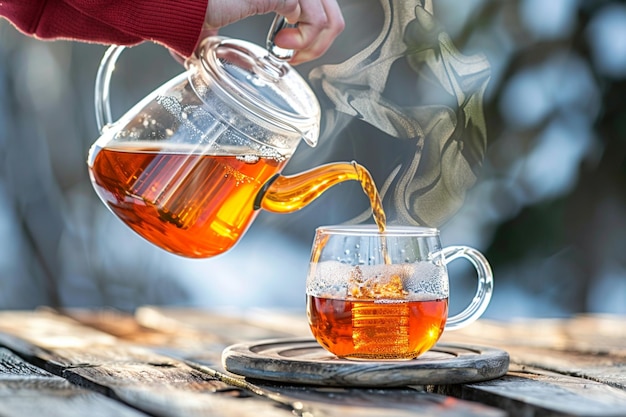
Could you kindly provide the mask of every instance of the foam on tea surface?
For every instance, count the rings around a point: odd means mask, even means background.
[[[322,297],[336,299],[367,299],[379,302],[404,300],[409,301],[419,301],[448,298],[449,294],[448,280],[445,269],[430,262],[419,262],[407,264],[387,264],[354,266],[335,261],[326,261],[311,265],[306,287],[307,294]]]

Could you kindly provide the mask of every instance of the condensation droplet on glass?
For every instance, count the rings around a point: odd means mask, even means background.
[[[345,249],[344,252],[345,255],[350,255],[351,251],[349,249]]]
[[[166,127],[165,132],[168,137],[170,137],[174,135],[174,131],[172,129],[168,128],[167,129]]]

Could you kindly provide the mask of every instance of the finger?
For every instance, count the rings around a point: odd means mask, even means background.
[[[301,9],[299,2],[297,2],[295,6],[295,7],[289,9],[285,11],[278,10],[277,13],[280,14],[285,17],[286,21],[291,24],[293,24],[297,23],[300,19],[302,10]]]
[[[323,17],[307,15],[307,21],[299,24],[302,46],[295,48],[296,53],[290,62],[295,65],[318,58],[324,54],[332,44],[339,34],[343,31],[345,24],[341,10],[336,0],[322,0],[321,4],[324,10]]]
[[[295,64],[300,63],[314,59],[322,55],[329,48],[336,37],[343,29],[345,25],[341,11],[336,0],[301,0],[302,11],[299,19],[297,28],[287,28],[280,31],[277,35],[275,39],[276,44],[283,48],[296,50],[295,57],[290,61]]]
[[[339,6],[335,0],[328,0],[323,2],[327,18],[327,22],[319,34],[314,37],[310,45],[295,55],[292,63],[296,65],[300,63],[316,59],[325,54],[337,37],[343,30],[345,26],[345,22]]]
[[[287,29],[283,29],[280,34],[281,36],[275,40],[281,47],[298,50],[306,48],[312,41],[312,40],[322,29],[326,25],[327,17],[322,2],[318,0],[301,0],[300,5],[301,12],[298,17],[297,24],[297,28]],[[295,23],[291,18],[286,19],[292,23]]]

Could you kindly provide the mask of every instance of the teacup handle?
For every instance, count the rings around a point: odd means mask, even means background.
[[[468,325],[477,320],[485,311],[490,301],[493,289],[493,274],[490,266],[484,255],[477,250],[466,246],[447,246],[441,251],[445,265],[459,258],[464,258],[471,262],[477,273],[478,283],[476,292],[472,301],[463,311],[453,316],[449,317],[446,323],[445,330],[454,330]]]

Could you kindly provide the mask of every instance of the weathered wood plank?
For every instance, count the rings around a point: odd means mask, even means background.
[[[375,388],[369,389],[334,387],[281,385],[268,383],[263,381],[253,384],[243,379],[238,379],[240,384],[248,386],[250,391],[263,393],[269,397],[277,399],[291,409],[295,415],[314,417],[377,416],[383,415],[387,417],[430,416],[446,417],[475,416],[498,417],[507,415],[504,411],[477,403],[473,403],[427,392],[420,387],[410,387],[395,389],[387,389]],[[201,369],[202,365],[196,368]]]
[[[261,387],[203,366],[179,360],[176,346],[186,347],[180,336],[175,347],[165,346],[172,355],[166,356],[146,348],[148,342],[159,349],[159,340],[171,340],[166,337],[162,339],[149,330],[150,337],[127,335],[128,339],[144,341],[144,347],[115,337],[115,344],[105,336],[113,336],[88,327],[66,317],[58,316],[58,321],[53,313],[44,311],[37,313],[20,313],[0,312],[0,340],[10,344],[14,349],[21,349],[49,370],[75,384],[103,394],[152,415],[165,416],[204,416],[209,415],[282,417],[298,415],[346,416],[346,409],[321,402],[308,402],[306,398],[293,400],[287,395],[279,395],[277,391]],[[462,415],[504,415],[499,411],[485,406],[423,393],[420,401],[409,413],[414,416],[435,415],[455,417]],[[268,331],[246,330],[247,324],[231,322],[225,327],[216,320],[215,327],[222,329],[203,340],[215,343],[214,334],[224,342],[237,336],[231,332],[234,327],[247,336],[254,334],[267,336]],[[360,407],[357,403],[350,408],[352,415],[372,415],[369,402]],[[112,322],[108,326],[110,332],[119,335],[123,334],[122,327],[129,328],[129,322],[117,321],[119,328]],[[408,415],[410,406],[405,409],[391,407],[384,415],[391,417]],[[21,339],[20,328],[26,328],[25,339]],[[36,330],[44,322],[46,329],[40,333]],[[178,335],[191,336],[184,331]]]
[[[479,403],[472,403],[463,400],[416,390],[409,387],[394,389],[369,389],[329,387],[267,386],[263,388],[271,389],[285,398],[306,403],[311,409],[316,411],[315,416],[370,417],[378,416],[411,417],[419,416],[446,417],[469,417],[476,416],[487,417],[506,416],[507,413],[499,409],[487,407]]]
[[[225,312],[196,309],[145,307],[136,310],[135,319],[144,326],[162,331],[174,331],[186,330],[196,334],[211,335],[225,344],[237,343],[242,341],[284,337],[307,336],[311,334],[304,316],[300,314],[270,310],[257,309],[240,312],[229,313]]]
[[[626,317],[603,315],[582,315],[567,319],[529,319],[510,321],[500,321],[481,320],[465,328],[445,333],[443,338],[449,338],[453,340],[465,340],[470,339],[476,343],[491,344],[500,346],[504,343],[510,346],[539,347],[560,351],[577,351],[582,353],[599,354],[607,354],[626,357]]]
[[[553,416],[581,416],[592,417],[622,416],[626,415],[626,392],[597,382],[531,368],[513,368],[506,376],[496,380],[474,384],[441,386],[431,387],[430,391],[490,405],[507,410],[512,417]]]
[[[54,347],[63,347],[67,346],[76,347],[97,345],[114,346],[118,343],[118,339],[112,335],[84,326],[79,325],[76,321],[68,317],[55,313],[51,310],[44,309],[39,311],[0,311],[0,329],[5,334],[0,336],[0,343],[4,340],[5,335],[14,340],[11,336],[19,336],[19,339],[36,344],[39,348]]]
[[[467,328],[444,335],[444,340],[467,341],[501,347],[509,352],[513,370],[505,377],[495,381],[465,386],[438,387],[436,391],[505,408],[515,415],[626,416],[626,321],[624,317],[608,316],[579,316],[571,319],[544,319],[522,320],[508,323],[482,320]]]
[[[568,376],[577,377],[591,381],[599,382],[626,391],[626,358],[621,356],[615,356],[607,354],[586,354],[574,351],[557,351],[537,348],[533,349],[514,347],[507,347],[515,363],[531,368],[546,370]]]
[[[28,363],[6,349],[0,348],[0,415],[4,417],[16,417],[44,415],[53,417],[104,416],[138,417],[147,415],[111,399],[71,384],[66,380]]]
[[[0,312],[0,343],[7,343],[11,348],[29,357],[33,363],[40,363],[44,369],[63,377],[62,381],[73,389],[80,387],[90,389],[80,391],[96,398],[104,398],[121,408],[125,403],[150,415],[167,416],[203,416],[216,414],[235,417],[260,414],[272,417],[285,417],[294,415],[282,403],[234,388],[204,372],[188,367],[185,363],[132,344],[80,324],[72,319],[46,311],[36,312]],[[97,411],[85,412],[81,415],[98,415]],[[25,339],[21,338],[20,328],[24,328]],[[99,394],[105,394],[118,402]]]
[[[626,357],[626,316],[604,315],[581,315],[565,322],[564,326],[569,339],[575,341],[574,349],[578,351],[583,351],[603,353],[607,353],[613,355]]]
[[[481,321],[465,329],[445,334],[442,340],[449,341],[471,341],[489,346],[497,346],[509,352],[512,363],[545,370],[598,382],[626,390],[626,319],[612,316],[580,316],[570,320],[540,319],[505,323]]]
[[[113,310],[96,311],[88,310],[71,310],[65,314],[86,325],[135,344],[149,347],[154,351],[194,361],[223,371],[221,363],[222,352],[227,346],[245,340],[254,340],[301,335],[309,335],[308,327],[302,327],[301,316],[293,316],[269,311],[239,315],[204,310],[181,308],[161,308],[146,306],[138,309],[133,316]]]

